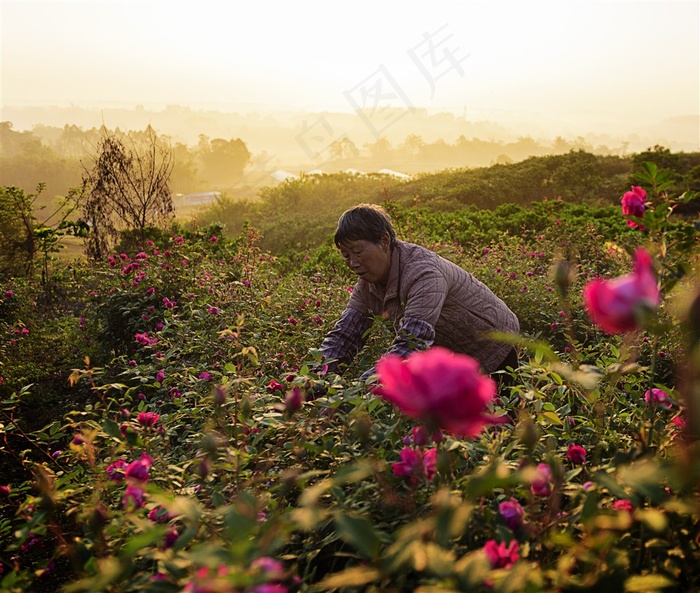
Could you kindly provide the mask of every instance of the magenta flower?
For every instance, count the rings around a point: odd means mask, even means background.
[[[255,586],[251,591],[251,593],[288,593],[289,590],[287,586],[281,583],[267,583]]]
[[[480,373],[478,362],[467,355],[456,354],[442,347],[433,347],[428,350],[412,352],[406,359],[394,354],[385,355],[378,362],[376,368],[380,384],[374,392],[398,407],[407,416],[423,421],[431,431],[441,428],[454,435],[475,437],[485,425],[496,420],[486,413],[486,405],[494,399],[496,385],[492,379]]]
[[[578,465],[585,463],[587,453],[584,447],[571,443],[568,448],[566,455],[567,457],[573,464]]]
[[[609,334],[618,334],[633,331],[640,327],[637,320],[638,310],[642,307],[655,308],[660,302],[660,294],[653,268],[651,258],[643,248],[638,248],[635,253],[635,267],[633,273],[612,280],[594,279],[585,286],[583,293],[584,302],[589,315],[595,324]]]
[[[154,508],[149,512],[148,517],[152,522],[157,523],[167,523],[174,518],[167,510],[167,509],[161,506],[159,506]]]
[[[156,382],[161,383],[163,383],[165,376],[164,369],[163,371],[162,369],[158,371],[155,378]]]
[[[483,549],[493,569],[500,568],[509,568],[519,560],[519,546],[517,540],[511,540],[507,547],[504,542],[497,544],[495,540],[488,540],[484,545]]]
[[[516,531],[523,524],[524,510],[522,506],[513,498],[499,503],[499,513],[504,519],[509,529]]]
[[[220,309],[214,306],[212,306],[208,308],[208,313],[213,315],[217,315],[220,313]]]
[[[642,219],[646,208],[646,191],[639,186],[632,186],[630,191],[626,192],[621,199],[622,209],[622,215],[631,216]],[[627,220],[627,226],[634,229],[645,230],[644,226],[632,220]]]
[[[612,508],[618,511],[624,511],[631,512],[635,509],[630,500],[626,499],[620,499],[613,502]]]
[[[667,392],[659,388],[652,388],[651,390],[647,390],[644,397],[646,404],[650,406],[655,404],[659,407],[666,409],[671,409],[673,406],[673,401]]]
[[[198,377],[198,379],[205,381],[208,381],[212,379],[212,375],[208,372],[207,371],[203,371]]]
[[[128,511],[132,511],[141,508],[145,505],[144,496],[145,493],[143,489],[130,483],[126,488],[122,501],[123,508]]]
[[[0,485],[0,497],[8,498],[10,495],[11,491],[11,487],[8,485]]]
[[[417,426],[412,429],[410,434],[403,438],[404,445],[409,445],[414,444],[418,446],[426,446],[432,441],[436,443],[442,442],[443,438],[442,432],[438,429],[431,434],[424,426]]]
[[[531,491],[534,495],[541,496],[549,496],[552,491],[552,473],[549,465],[544,463],[539,463],[536,469],[535,475],[531,481]]]
[[[153,412],[142,412],[137,415],[137,420],[140,425],[144,427],[151,427],[155,425],[158,421],[160,417],[157,413]]]
[[[141,483],[145,483],[149,478],[149,470],[152,465],[152,459],[147,453],[142,453],[140,458],[131,462],[131,463],[126,466],[125,471],[125,476],[128,480]]]
[[[686,421],[684,417],[679,415],[674,418],[670,421],[671,426],[675,427],[676,429],[680,431],[685,430],[686,426]]]
[[[280,383],[273,379],[269,382],[267,386],[267,390],[272,393],[276,391],[281,391],[285,389],[284,385]]]
[[[288,413],[294,413],[302,407],[304,399],[301,390],[298,386],[296,386],[287,393],[284,401],[285,407]]]
[[[419,478],[425,478],[431,482],[436,472],[436,460],[437,450],[433,448],[425,452],[408,447],[406,447],[399,452],[402,462],[396,462],[392,464],[394,475],[400,477],[409,477],[412,484],[416,484]]]
[[[258,570],[265,574],[265,576],[271,580],[280,580],[284,578],[285,574],[285,568],[283,563],[271,557],[260,557],[251,562],[251,568]]]
[[[175,527],[165,534],[163,544],[163,549],[169,549],[173,547],[179,536],[179,532]]]
[[[107,466],[105,470],[107,476],[109,480],[113,482],[118,483],[122,482],[125,478],[125,469],[127,465],[126,461],[124,459],[120,459]]]

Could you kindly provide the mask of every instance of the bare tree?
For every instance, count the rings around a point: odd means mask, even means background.
[[[102,259],[123,230],[135,230],[142,233],[147,227],[162,227],[173,218],[174,211],[169,183],[173,167],[172,150],[160,140],[153,129],[149,125],[143,133],[127,135],[109,131],[103,127],[97,150],[97,155],[89,168],[84,166],[89,187],[89,191],[83,210],[84,217],[91,229],[86,246],[87,256],[93,259]]]

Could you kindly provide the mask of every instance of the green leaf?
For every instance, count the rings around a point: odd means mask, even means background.
[[[559,417],[555,412],[545,411],[538,416],[538,422],[542,422],[544,420],[548,421],[551,424],[559,425],[563,425],[563,423]]]
[[[121,556],[125,558],[129,558],[133,556],[142,549],[151,545],[163,539],[166,531],[165,527],[157,525],[150,529],[131,538],[127,542],[123,547]]]
[[[638,592],[651,593],[652,591],[656,591],[675,585],[674,581],[667,577],[662,575],[636,575],[629,578],[625,581],[625,592]]]
[[[339,469],[333,477],[333,482],[337,485],[358,482],[372,475],[372,469],[370,465],[364,462],[356,462],[358,463],[349,464]]]
[[[342,587],[360,587],[378,580],[382,575],[376,568],[368,566],[354,566],[338,573],[332,574],[319,583],[318,587],[322,589],[334,589]]]
[[[346,541],[355,547],[361,554],[372,559],[377,557],[381,547],[381,541],[374,530],[370,521],[362,517],[343,514],[337,514],[335,520],[340,536]]]
[[[121,439],[121,434],[120,429],[118,424],[112,420],[107,417],[103,422],[101,426],[105,433],[109,436],[114,438]]]

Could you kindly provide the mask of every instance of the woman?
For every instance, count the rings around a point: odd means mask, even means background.
[[[486,374],[517,365],[517,353],[511,345],[489,339],[485,334],[495,330],[512,333],[519,333],[519,323],[515,314],[486,286],[460,267],[423,247],[398,240],[387,212],[378,205],[362,204],[346,211],[339,219],[334,241],[346,263],[359,277],[346,308],[333,328],[325,338],[320,348],[332,371],[339,372],[341,366],[351,362],[364,343],[364,337],[377,314],[389,318],[395,324],[396,336],[387,352],[405,356],[412,351],[437,345],[477,358]],[[370,377],[374,372],[374,367],[362,374],[362,380]]]

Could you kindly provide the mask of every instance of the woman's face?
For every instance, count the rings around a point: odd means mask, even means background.
[[[389,236],[387,235],[378,243],[365,240],[345,241],[340,245],[339,250],[349,268],[361,278],[367,282],[384,286],[387,282],[391,265],[391,253]]]

